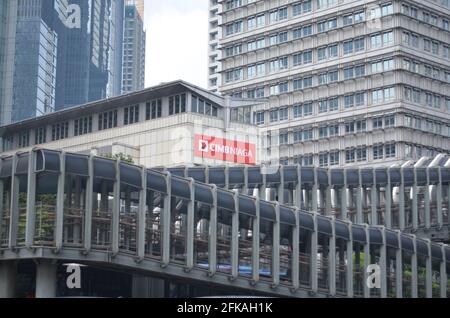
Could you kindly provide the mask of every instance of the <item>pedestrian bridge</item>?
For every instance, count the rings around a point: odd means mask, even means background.
[[[248,292],[278,296],[302,297],[450,297],[450,247],[404,232],[408,229],[443,229],[448,223],[450,168],[443,166],[332,170],[288,166],[265,172],[262,167],[184,168],[159,171],[103,158],[43,149],[35,149],[29,152],[21,152],[0,159],[0,265],[12,260],[35,259],[71,261],[118,267],[130,272],[181,278],[215,286],[225,286]],[[372,263],[380,266],[380,288],[370,288],[366,282],[369,275],[366,270]],[[407,203],[408,188],[415,194],[415,207]],[[365,192],[370,192],[371,204],[366,205]],[[400,189],[397,200],[394,187]],[[422,190],[424,199],[417,198]]]

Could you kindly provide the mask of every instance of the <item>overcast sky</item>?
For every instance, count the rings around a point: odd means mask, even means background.
[[[208,18],[208,0],[145,0],[145,23],[147,35],[146,52],[146,86],[152,86],[164,82],[181,79],[206,88],[207,83]]]

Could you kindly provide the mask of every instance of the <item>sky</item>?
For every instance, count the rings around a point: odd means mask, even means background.
[[[181,79],[201,87],[207,88],[208,50],[208,0],[145,0],[145,26],[147,34],[146,49],[146,87],[152,86],[165,82]]]

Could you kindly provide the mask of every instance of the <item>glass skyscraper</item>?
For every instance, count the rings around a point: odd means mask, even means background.
[[[114,96],[119,95],[121,90],[121,78],[123,22],[124,4],[123,0],[2,0],[0,6],[0,125],[3,125],[42,115],[49,112]],[[70,22],[77,21],[77,10],[73,11],[74,5],[79,7],[79,23],[71,24]]]

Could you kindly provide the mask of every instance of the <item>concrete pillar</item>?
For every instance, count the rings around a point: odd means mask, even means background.
[[[0,264],[0,298],[14,298],[15,294],[16,278],[16,264],[13,262],[1,261]]]
[[[57,265],[47,260],[41,260],[36,265],[36,298],[56,298],[57,276]]]

